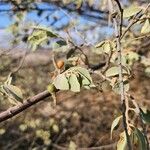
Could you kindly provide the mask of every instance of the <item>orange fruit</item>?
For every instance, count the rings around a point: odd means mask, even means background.
[[[59,60],[59,62],[58,60],[56,64],[58,69],[61,69],[64,65],[64,61],[63,60]]]

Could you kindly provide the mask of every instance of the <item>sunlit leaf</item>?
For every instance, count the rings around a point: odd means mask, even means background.
[[[120,94],[121,94],[120,89],[120,85],[118,81],[113,87],[114,88],[112,88],[115,93]],[[125,92],[129,91],[130,86],[128,81],[126,79],[124,82],[124,90]]]
[[[69,145],[68,150],[76,150],[77,146],[73,141],[70,141]]]
[[[105,53],[109,53],[110,52],[112,48],[111,47],[111,43],[109,41],[105,42],[105,44],[103,45],[103,49]]]
[[[65,75],[66,74],[61,74],[59,75],[55,78],[53,83],[57,89],[64,90],[69,90],[69,85],[68,80]]]
[[[71,86],[70,90],[74,92],[80,92],[80,84],[78,80],[76,75],[74,74],[72,74],[69,79],[70,86]]]
[[[119,75],[119,68],[117,67],[113,67],[109,68],[106,72],[106,77],[110,77],[114,76]],[[128,74],[128,73],[124,68],[122,71],[123,74]]]
[[[150,33],[150,23],[149,19],[146,19],[146,20],[143,26],[142,25],[141,33],[144,34]]]
[[[149,77],[150,77],[150,67],[147,67],[145,70],[146,75]]]
[[[76,8],[77,9],[78,9],[82,6],[83,0],[75,0]]]
[[[130,61],[138,61],[139,59],[139,55],[135,52],[130,51],[130,52],[127,53],[127,59]]]
[[[13,98],[20,102],[22,102],[23,98],[22,91],[17,87],[13,85],[4,85],[3,87],[7,94]]]
[[[135,5],[133,5],[129,6],[129,7],[124,9],[123,13],[123,17],[126,18],[130,17],[140,12],[141,10],[141,8],[140,7]]]
[[[122,114],[121,116],[119,116],[112,122],[111,129],[111,140],[112,138],[112,133],[113,131],[116,127],[116,125],[117,127],[119,123],[121,118],[122,118]]]
[[[90,75],[88,70],[84,68],[80,67],[75,67],[75,69],[81,74],[79,75],[86,77],[91,83],[92,81],[92,79]]]
[[[105,41],[101,41],[101,42],[95,45],[95,49],[96,48],[102,47],[105,43]]]
[[[39,30],[44,31],[48,34],[46,35],[53,38],[54,37],[58,37],[58,35],[52,31],[52,29],[42,26],[33,26],[31,27],[35,30]]]
[[[127,148],[127,140],[126,136],[125,131],[120,134],[120,138],[117,144],[117,150],[126,150]]]

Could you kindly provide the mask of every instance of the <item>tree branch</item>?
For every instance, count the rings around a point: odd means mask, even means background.
[[[47,91],[44,91],[32,97],[25,100],[24,102],[10,108],[5,111],[1,112],[0,115],[0,122],[2,122],[9,119],[10,118],[14,117],[15,116],[20,113],[26,109],[39,102],[52,95],[46,90]]]
[[[121,43],[122,23],[122,13],[123,13],[120,2],[118,1],[120,0],[114,0],[117,4],[119,8],[120,12],[120,18],[119,22],[120,20],[119,24],[118,22],[116,14],[113,18],[113,22],[115,30],[116,41],[118,57],[118,63],[119,79],[119,84],[120,92],[122,107],[123,123],[126,136],[127,140],[128,150],[132,150],[132,144],[131,146],[130,136],[128,130],[129,130],[128,115],[128,99],[126,99],[125,94],[123,78],[122,60],[122,50]]]

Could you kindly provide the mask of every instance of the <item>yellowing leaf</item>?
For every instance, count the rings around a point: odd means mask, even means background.
[[[81,6],[83,2],[83,0],[75,0],[76,8],[77,9],[79,9]]]
[[[33,26],[31,27],[35,30],[42,31],[47,33],[47,36],[54,38],[52,37],[58,37],[58,35],[52,31],[52,29],[42,26]]]
[[[112,122],[111,129],[111,140],[112,138],[112,133],[114,129],[119,123],[119,122],[122,117],[122,116],[123,115],[119,116]]]
[[[141,10],[141,8],[140,7],[135,5],[133,5],[129,6],[129,7],[124,9],[123,13],[123,17],[126,18],[130,17],[140,12]]]
[[[68,80],[65,75],[66,74],[61,74],[57,76],[54,80],[54,82],[53,82],[56,88],[62,90],[69,90],[69,85]]]
[[[69,79],[70,86],[71,86],[70,90],[74,92],[80,92],[80,84],[78,80],[76,75],[74,74],[72,74]]]
[[[77,146],[76,145],[73,141],[70,141],[69,145],[68,150],[76,150]]]
[[[127,141],[125,131],[120,134],[120,138],[117,144],[117,150],[126,150],[127,148]]]
[[[150,24],[149,19],[146,19],[146,20],[143,26],[142,25],[141,33],[144,34],[150,33]]]
[[[105,44],[103,45],[103,49],[105,53],[109,53],[111,50],[111,43],[109,41],[105,42]]]

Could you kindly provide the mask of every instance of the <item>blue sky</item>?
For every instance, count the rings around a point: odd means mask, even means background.
[[[99,39],[100,33],[101,35],[101,36],[105,37],[109,36],[112,32],[111,28],[107,27],[106,27],[102,29],[100,25],[97,23],[86,18],[75,15],[77,14],[70,13],[70,16],[68,15],[67,11],[63,10],[63,11],[57,8],[56,11],[51,11],[53,12],[50,16],[50,17],[49,21],[46,21],[45,17],[50,13],[52,12],[50,11],[44,11],[40,17],[38,16],[36,11],[33,11],[27,14],[26,16],[26,20],[29,21],[34,21],[38,23],[40,23],[40,25],[51,26],[51,24],[54,20],[53,17],[57,17],[58,19],[58,20],[52,27],[57,30],[58,29],[62,27],[60,26],[65,26],[70,21],[70,17],[73,19],[77,19],[75,18],[78,17],[80,24],[76,27],[80,30],[88,25],[93,26],[95,26],[96,25],[100,27],[95,28],[95,31],[93,32],[89,32],[88,35],[90,36],[86,37],[90,43],[96,42],[94,38]],[[13,17],[8,15],[7,12],[2,12],[4,13],[0,13],[0,29],[4,29],[10,25],[13,21]],[[55,8],[55,6],[49,5],[43,3],[37,6],[44,9],[48,9]],[[4,37],[9,37],[8,33],[4,32],[1,30],[3,32],[0,32],[0,44],[3,41]],[[0,10],[4,9],[6,10],[10,9],[11,6],[9,5],[0,5]],[[75,40],[81,42],[81,38],[78,36],[74,36],[75,35],[77,34],[73,33],[71,34],[73,34]],[[101,33],[101,32],[106,32],[102,34]]]

